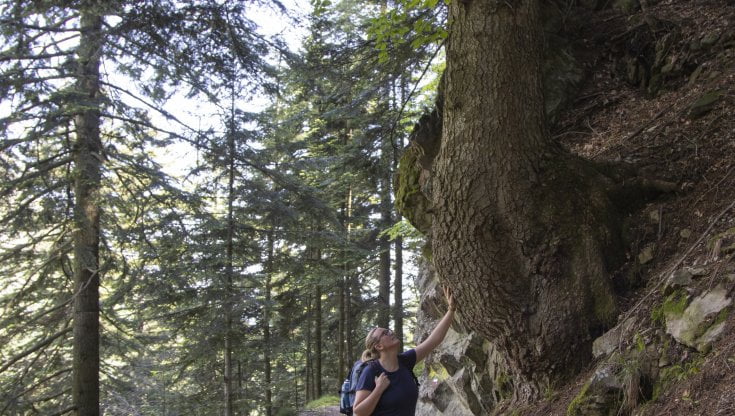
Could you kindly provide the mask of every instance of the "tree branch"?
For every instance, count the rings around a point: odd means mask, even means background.
[[[5,197],[9,195],[15,188],[18,184],[29,181],[45,174],[59,167],[67,164],[72,162],[72,157],[67,157],[45,167],[44,169],[38,170],[30,174],[22,176],[18,178],[13,180],[6,184],[6,188],[0,192],[0,197]]]
[[[15,400],[32,391],[39,386],[44,383],[52,379],[64,374],[72,371],[71,367],[60,370],[55,373],[40,380],[29,387],[25,390],[17,394],[9,399],[4,407],[0,410],[0,414],[6,414],[4,413],[14,400]]]
[[[0,373],[4,372],[12,365],[19,360],[38,350],[47,346],[55,340],[69,332],[71,332],[73,328],[67,326],[60,331],[54,334],[50,337],[43,340],[34,345],[30,348],[10,358],[0,369]]]

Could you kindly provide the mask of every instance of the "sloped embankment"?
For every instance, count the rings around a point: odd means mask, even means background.
[[[418,414],[480,415],[492,413],[540,415],[727,415],[735,410],[735,328],[732,297],[735,290],[735,46],[735,5],[730,1],[649,0],[612,2],[620,7],[583,12],[567,22],[586,76],[570,105],[556,117],[554,135],[573,152],[596,161],[626,162],[648,177],[677,183],[677,190],[642,207],[627,220],[628,261],[614,276],[620,290],[621,312],[617,325],[595,342],[595,359],[586,372],[567,384],[546,392],[546,400],[530,408],[514,409],[503,406],[511,382],[503,377],[502,363],[490,344],[455,326],[441,350],[426,365]],[[432,295],[436,283],[427,267],[420,282],[426,298],[421,310],[424,316],[433,316],[436,309]]]

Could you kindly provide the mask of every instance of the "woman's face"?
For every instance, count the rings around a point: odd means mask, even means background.
[[[384,348],[392,347],[400,344],[400,339],[399,341],[392,330],[383,328],[377,328],[373,331],[376,335],[378,344],[383,345]]]

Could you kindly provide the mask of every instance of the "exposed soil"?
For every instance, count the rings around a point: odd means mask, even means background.
[[[735,237],[715,238],[735,226],[735,2],[723,0],[699,1],[676,0],[660,1],[647,0],[645,9],[631,15],[612,10],[592,13],[584,18],[585,25],[580,43],[588,52],[584,58],[590,74],[571,109],[562,114],[553,134],[572,151],[592,160],[630,163],[645,176],[676,183],[677,191],[651,199],[629,219],[631,237],[627,264],[614,276],[633,289],[621,294],[621,320],[633,317],[636,323],[621,344],[622,349],[633,344],[633,334],[642,334],[647,345],[669,340],[660,350],[667,358],[660,367],[679,364],[690,370],[664,386],[655,399],[642,397],[632,415],[735,415],[735,320],[731,314],[724,334],[708,354],[702,354],[679,344],[665,333],[661,324],[652,322],[651,310],[663,302],[664,283],[673,271],[689,265],[705,269],[688,290],[692,295],[721,284],[729,289],[731,296],[735,287]],[[565,415],[569,404],[593,372],[594,362],[588,371],[549,395],[550,399],[522,412],[531,415]],[[671,64],[662,71],[658,80],[633,77],[630,64],[626,69],[624,56],[635,57],[650,68],[656,44],[668,47],[663,64]],[[707,95],[717,98],[709,109],[699,114],[693,105]],[[639,256],[648,245],[652,258],[643,264]],[[667,44],[660,40],[673,33]],[[650,87],[657,82],[660,88]]]

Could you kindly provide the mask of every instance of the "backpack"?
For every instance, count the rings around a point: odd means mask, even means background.
[[[359,360],[354,363],[348,376],[343,382],[341,390],[339,391],[340,397],[340,414],[352,415],[356,392],[355,388],[363,371],[367,365],[373,365],[375,361],[371,360],[364,362]],[[420,386],[419,382],[412,370],[410,372],[417,386]]]
[[[341,390],[339,391],[340,395],[340,413],[347,415],[352,415],[356,392],[355,388],[362,372],[366,366],[372,362],[370,361],[365,362],[358,360],[353,365],[350,372],[347,377],[343,382]]]

